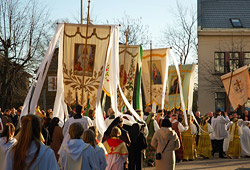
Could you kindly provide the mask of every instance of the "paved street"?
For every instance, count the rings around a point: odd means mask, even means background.
[[[224,159],[214,158],[212,159],[204,160],[202,159],[198,159],[193,161],[178,163],[176,166],[176,170],[237,170],[250,170],[250,158],[232,159]],[[142,169],[149,170],[155,170],[154,166],[153,168],[144,168]]]

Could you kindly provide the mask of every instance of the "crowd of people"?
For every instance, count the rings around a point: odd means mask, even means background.
[[[142,119],[138,120],[128,111],[116,117],[114,111],[110,108],[107,112],[103,114],[107,128],[103,135],[99,133],[96,127],[95,114],[94,109],[85,110],[79,104],[70,112],[69,117],[63,125],[57,117],[53,117],[53,113],[52,109],[48,109],[46,113],[37,106],[36,113],[19,118],[23,107],[7,109],[2,113],[0,109],[0,163],[4,170],[44,169],[53,170],[60,169],[65,170],[69,169],[100,170],[115,170],[120,169],[139,170],[147,166],[155,166],[157,170],[175,169],[175,164],[183,161],[191,161],[198,158],[208,159],[216,156],[217,151],[219,158],[229,158],[231,159],[250,156],[250,124],[249,120],[250,116],[247,110],[241,116],[236,113],[228,114],[217,109],[215,113],[211,112],[202,116],[198,110],[193,116],[187,115],[187,125],[185,122],[183,112],[179,110],[168,111],[158,110],[157,113],[152,113],[151,107],[146,107],[144,111],[138,110],[136,111]]]

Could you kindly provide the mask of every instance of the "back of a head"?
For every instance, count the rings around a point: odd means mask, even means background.
[[[164,119],[162,121],[162,127],[172,127],[172,124],[168,118]]]
[[[111,132],[111,135],[109,136],[113,137],[117,137],[121,136],[121,130],[117,127],[116,126],[114,127],[113,128]]]
[[[20,139],[22,141],[24,140],[25,141],[29,138],[31,137],[30,142],[33,140],[40,140],[41,126],[41,120],[38,116],[30,114],[31,115],[29,115],[22,117],[21,122],[21,124]],[[29,134],[31,135],[28,135]]]
[[[158,112],[156,113],[162,113],[164,111],[160,109],[156,111]]]
[[[93,116],[94,114],[94,110],[93,109],[89,109],[88,114],[89,116]]]
[[[86,129],[88,130],[84,131],[83,136],[82,138],[84,142],[89,144],[92,145],[95,149],[96,144],[95,135],[93,131],[94,130]]]
[[[145,109],[145,112],[151,112],[152,110],[153,109],[149,106],[148,105]]]
[[[219,109],[217,109],[215,113],[215,117],[214,115],[215,119],[216,117],[221,115],[221,110]]]
[[[70,126],[69,130],[69,134],[71,139],[80,139],[82,135],[84,130],[82,125],[78,122],[74,122],[76,123],[72,123]]]
[[[166,117],[170,118],[172,113],[170,112],[172,111],[168,111],[167,110]]]
[[[4,143],[8,143],[11,137],[13,137],[15,130],[15,126],[11,123],[6,123],[3,128],[2,137],[6,137],[6,142]]]
[[[82,110],[82,106],[81,105],[77,105],[76,108],[76,114],[81,115]]]
[[[58,117],[54,117],[49,124],[48,127],[49,132],[52,137],[54,129],[56,126],[59,126],[59,118]]]
[[[95,139],[99,134],[99,133],[96,126],[90,126],[89,129],[93,131],[95,135]]]
[[[17,144],[13,147],[14,154],[13,169],[17,169],[17,170],[21,169],[21,170],[25,168],[26,166],[29,169],[36,159],[39,153],[40,149],[40,144],[41,138],[40,140],[41,128],[41,122],[39,117],[35,115],[30,115],[32,114],[25,116],[22,117],[21,122],[22,127],[21,127],[19,140],[18,140]],[[26,165],[26,154],[28,150],[31,145],[32,141],[34,141],[37,149],[35,155],[28,165]]]

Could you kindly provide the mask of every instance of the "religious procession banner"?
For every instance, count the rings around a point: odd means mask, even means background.
[[[224,86],[226,92],[229,98],[231,104],[234,110],[236,110],[239,105],[243,105],[247,102],[250,97],[250,82],[248,68],[247,66],[244,66],[236,70],[232,73],[228,73],[220,77]]]
[[[78,103],[84,106],[89,102],[90,107],[96,107],[96,96],[99,85],[102,72],[107,54],[110,38],[110,34],[111,26],[95,25],[88,25],[65,24],[65,27],[63,37],[63,68],[64,90],[65,102],[69,105],[74,105]]]
[[[192,65],[183,65],[179,66],[180,71],[180,75],[182,84],[183,92],[183,97],[185,105],[185,109],[187,110],[191,110],[187,108],[191,108],[192,110],[193,96],[194,78],[196,65],[194,64],[190,64]],[[178,78],[175,66],[171,66],[169,67],[168,78],[168,82],[167,97],[166,108],[170,110],[174,109],[175,108],[181,108],[180,90],[178,84]]]
[[[159,49],[143,50],[142,65],[142,80],[145,98],[146,104],[147,105],[154,103],[159,106],[162,104],[162,98],[163,86],[166,74],[165,73],[166,67],[168,67],[167,60],[168,50],[171,50],[167,48],[163,48],[165,49]]]
[[[130,104],[132,102],[134,89],[135,78],[136,74],[138,59],[140,56],[140,46],[134,45],[126,45],[128,46],[123,45],[119,45],[119,72],[120,80],[119,82],[123,92]],[[105,93],[109,96],[110,96],[110,80],[109,78],[110,72],[109,68],[111,63],[111,57],[110,59],[107,66],[105,74],[104,81],[103,89]],[[122,101],[121,97],[120,96],[118,92],[118,105],[121,105]]]

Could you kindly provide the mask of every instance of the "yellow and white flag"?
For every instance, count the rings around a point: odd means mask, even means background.
[[[231,104],[234,110],[236,110],[239,105],[243,105],[247,102],[250,97],[250,84],[248,68],[247,65],[236,70],[232,73],[228,73],[220,77],[224,86],[226,92],[229,98]],[[230,87],[230,91],[229,89]]]
[[[183,94],[186,111],[189,108],[193,109],[192,108],[193,98],[194,78],[196,64],[190,64],[188,65],[183,65],[179,66],[180,68],[180,73],[183,91]],[[178,84],[178,77],[175,66],[171,66],[169,67],[168,78],[168,87],[169,87],[167,91],[168,96],[167,99],[167,107],[170,111],[171,110],[175,108],[181,108],[180,91]]]
[[[154,102],[156,105],[161,106],[162,102],[163,84],[164,84],[165,76],[167,76],[167,74],[165,74],[166,69],[164,68],[168,67],[167,60],[168,50],[171,50],[167,48],[163,49],[162,49],[143,50],[142,65],[142,79],[145,98],[146,105],[150,105]]]

